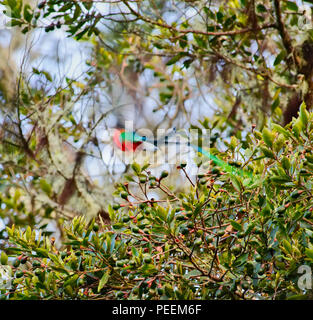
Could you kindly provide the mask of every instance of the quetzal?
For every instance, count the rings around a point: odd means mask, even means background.
[[[207,151],[200,147],[190,142],[189,139],[170,141],[169,139],[176,131],[175,129],[168,135],[155,140],[149,139],[134,132],[128,132],[123,129],[115,129],[113,139],[115,146],[123,152],[128,153],[134,153],[140,146],[149,144],[153,146],[158,149],[162,146],[170,145],[183,146],[193,150],[201,154],[213,162],[215,166],[219,167],[225,172],[232,174],[241,176],[245,178],[252,178],[251,172],[236,168],[227,163],[216,156]]]
[[[183,144],[181,141],[171,141],[171,140],[176,132],[175,129],[166,135],[158,139],[150,139],[135,132],[127,131],[124,129],[115,129],[113,133],[113,142],[119,158],[126,164],[134,162],[134,161],[140,164],[150,163],[150,167],[158,167],[165,164],[176,164],[177,158],[180,157],[186,157],[190,152],[190,148],[184,140]]]

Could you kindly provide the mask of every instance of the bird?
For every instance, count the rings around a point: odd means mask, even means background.
[[[126,129],[115,129],[114,132],[113,136],[113,140],[115,144],[118,148],[124,152],[126,151],[130,151],[135,152],[138,147],[143,143],[143,140],[138,138],[135,132],[129,133],[124,130]]]
[[[177,152],[176,148],[168,148],[168,144],[180,146],[178,142],[169,141],[169,138],[174,135],[175,129],[158,139],[150,139],[145,136],[140,135],[134,131],[128,131],[123,128],[116,128],[113,132],[113,141],[117,156],[126,164],[136,161],[139,164],[149,163],[151,167],[158,167],[164,164],[176,164],[177,154],[184,157],[188,151],[186,148],[180,148],[179,152]],[[152,134],[150,131],[148,135]],[[183,146],[186,144],[180,144]]]
[[[142,136],[133,131],[129,132],[124,129],[115,129],[113,137],[113,141],[117,148],[118,148],[123,152],[130,152],[134,153],[138,148],[144,144],[148,144],[152,145],[157,149],[163,145],[169,145],[184,146],[193,149],[197,153],[199,153],[212,161],[215,165],[219,167],[224,171],[233,175],[237,175],[241,176],[245,178],[252,178],[252,173],[246,170],[244,170],[234,167],[211,153],[205,150],[201,147],[194,144],[190,142],[190,139],[183,139],[183,141],[180,139],[175,139],[173,142],[168,139],[178,131],[174,127],[170,133],[158,139],[149,139],[145,136]]]

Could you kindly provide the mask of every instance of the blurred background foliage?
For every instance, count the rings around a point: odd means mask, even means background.
[[[56,244],[60,247],[64,236],[63,223],[81,214],[107,223],[111,220],[108,205],[118,202],[121,190],[120,181],[126,178],[137,194],[141,189],[132,179],[131,162],[123,163],[119,153],[112,144],[111,129],[131,119],[136,130],[146,128],[156,133],[158,129],[207,129],[212,133],[210,151],[227,161],[245,167],[254,156],[252,133],[263,132],[263,141],[271,141],[271,135],[263,131],[264,126],[271,128],[272,121],[288,128],[293,118],[297,118],[300,105],[304,101],[309,111],[313,105],[313,60],[312,1],[268,1],[246,0],[216,1],[165,1],[161,0],[127,1],[68,1],[52,0],[42,1],[2,0],[1,5],[1,20],[7,24],[0,30],[0,119],[1,123],[0,166],[1,209],[0,242],[2,250],[7,248],[8,233],[4,227],[13,225],[41,229],[44,235],[57,237]],[[172,164],[149,169],[153,175],[160,175],[163,170],[169,170],[168,184],[174,193],[188,192],[190,186],[185,175]],[[162,201],[167,197],[161,189],[152,187],[149,195]],[[259,162],[253,162],[262,167],[248,169],[259,174],[270,169]],[[261,155],[280,161],[271,155],[271,146],[267,144]],[[296,140],[303,125],[298,123],[293,128]],[[186,170],[191,170],[196,164],[188,162]]]

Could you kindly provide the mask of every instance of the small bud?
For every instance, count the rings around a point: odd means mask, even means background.
[[[121,198],[126,200],[128,197],[128,193],[124,191],[123,192],[122,191],[120,195],[121,197]]]
[[[113,210],[118,210],[120,207],[120,205],[118,204],[113,204],[113,208],[112,206]]]
[[[152,188],[156,187],[157,183],[156,185],[156,182],[152,181],[150,183],[150,188]]]
[[[169,175],[168,171],[164,170],[165,171],[162,171],[161,175],[161,179],[165,178]]]
[[[216,199],[217,203],[221,203],[223,199],[221,198],[223,197],[217,197]]]
[[[215,175],[216,175],[220,174],[220,170],[218,168],[214,167],[213,169],[212,167],[211,173]]]
[[[13,262],[13,267],[17,268],[20,264],[20,259],[16,258]]]
[[[97,232],[98,230],[99,232],[99,225],[95,223],[93,227],[93,231]]]
[[[38,4],[38,8],[40,9],[44,8],[44,7],[46,3],[46,1],[43,1]]]
[[[139,180],[141,181],[139,182],[143,184],[146,183],[146,177],[145,176],[141,176]]]

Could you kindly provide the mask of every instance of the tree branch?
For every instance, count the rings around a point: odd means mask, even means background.
[[[142,15],[138,12],[132,8],[126,0],[123,0],[123,2],[134,15],[139,19],[147,23],[161,27],[170,30],[175,33],[186,34],[190,34],[188,33],[210,36],[208,35],[219,36],[229,36],[246,33],[251,32],[260,31],[264,29],[272,28],[276,28],[278,26],[274,23],[268,24],[265,24],[255,29],[254,27],[246,28],[241,29],[237,30],[224,31],[214,32],[205,31],[190,29],[181,30],[174,27],[165,23],[153,20]]]
[[[294,48],[293,48],[291,39],[289,35],[283,22],[281,13],[280,0],[274,0],[275,14],[276,14],[277,28],[278,30],[284,46],[287,52],[287,60],[286,60],[289,67],[290,69],[294,63],[298,69],[297,59],[294,59]]]

